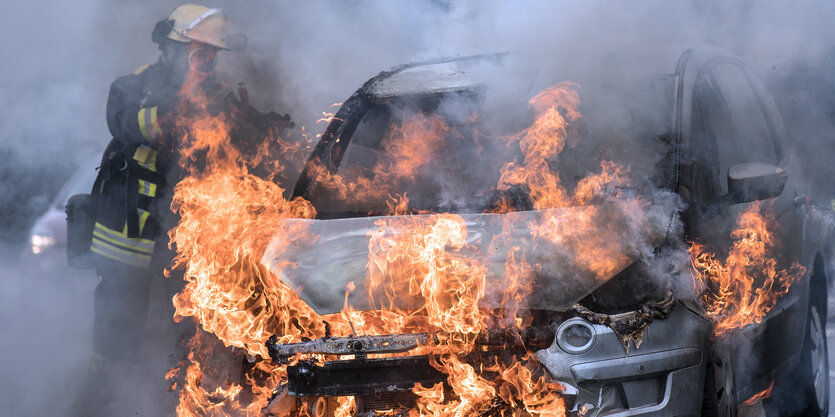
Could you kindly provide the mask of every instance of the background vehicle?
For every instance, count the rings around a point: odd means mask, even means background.
[[[29,239],[30,245],[23,255],[23,261],[29,265],[46,270],[52,270],[67,267],[66,250],[66,239],[67,235],[65,206],[72,195],[89,193],[95,180],[99,163],[99,158],[93,158],[70,177],[50,204],[48,210],[36,220],[31,230]]]
[[[734,416],[740,403],[776,385],[766,406],[783,414],[828,414],[828,367],[825,335],[827,276],[832,276],[820,238],[815,233],[803,178],[792,157],[779,113],[758,78],[740,60],[712,51],[686,51],[662,48],[650,53],[621,50],[592,61],[605,69],[573,68],[567,55],[557,80],[550,75],[496,76],[514,58],[502,55],[454,59],[400,67],[371,79],[342,105],[323,135],[293,192],[311,201],[318,208],[317,232],[327,249],[299,260],[301,273],[294,277],[283,276],[318,313],[337,312],[344,300],[316,283],[318,260],[326,251],[339,266],[328,270],[328,286],[341,291],[357,269],[352,259],[367,260],[355,238],[375,222],[373,216],[384,214],[382,199],[343,199],[329,187],[330,174],[352,175],[352,170],[373,166],[386,151],[385,139],[403,123],[399,115],[411,111],[439,115],[450,125],[467,125],[472,108],[497,105],[501,111],[483,111],[487,123],[507,117],[495,129],[513,131],[513,120],[526,118],[524,101],[511,101],[516,95],[493,95],[485,85],[498,82],[502,88],[529,97],[555,82],[565,80],[580,82],[584,137],[594,138],[566,150],[568,157],[555,162],[568,184],[596,165],[603,154],[629,161],[647,182],[640,187],[675,192],[687,206],[678,206],[686,240],[702,242],[714,251],[727,253],[735,218],[754,201],[768,200],[768,210],[781,225],[774,231],[781,245],[780,263],[799,262],[807,271],[760,323],[745,327],[726,338],[712,338],[712,322],[686,292],[674,287],[675,300],[667,298],[659,282],[648,279],[654,266],[635,263],[554,303],[559,306],[530,327],[547,333],[530,339],[518,348],[532,350],[551,378],[564,384],[569,411],[587,415],[681,415]],[[289,393],[301,398],[327,398],[337,395],[358,395],[360,413],[408,406],[411,384],[443,380],[419,357],[369,361],[362,358],[319,365],[304,362],[290,368]],[[532,208],[523,189],[496,196],[484,184],[495,184],[495,178],[466,174],[485,166],[484,159],[466,160],[469,144],[457,155],[444,154],[443,163],[398,185],[398,190],[415,197],[417,209],[438,212],[481,213],[501,198],[510,198],[518,211]],[[644,326],[649,336],[632,351],[624,337]],[[292,352],[317,350],[317,346],[272,346],[275,359]],[[450,166],[461,182],[435,181]],[[682,238],[669,230],[660,248]],[[365,346],[366,340],[348,337],[344,346]],[[613,134],[624,136],[624,141],[597,141]],[[343,383],[350,375],[357,375],[357,383]],[[454,96],[457,106],[444,106]]]

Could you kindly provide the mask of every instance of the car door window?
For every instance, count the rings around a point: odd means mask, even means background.
[[[376,165],[379,155],[379,148],[386,131],[389,130],[391,113],[388,106],[375,104],[368,107],[362,115],[355,130],[350,135],[344,134],[336,141],[345,148],[336,168],[335,176],[320,177],[317,184],[309,190],[305,198],[313,203],[320,210],[319,217],[333,217],[361,215],[368,209],[364,207],[359,207],[359,200],[345,194],[351,192],[346,184],[357,184],[370,177],[369,171]],[[327,212],[321,212],[323,208],[327,208]]]
[[[719,143],[723,144],[725,148],[734,142],[729,141],[727,135],[730,129],[727,107],[722,98],[715,80],[711,77],[705,76],[698,81],[695,92],[693,112],[692,143],[693,165],[693,200],[695,208],[700,211],[704,210],[719,198],[723,192],[720,180],[723,165],[727,167],[727,162],[720,159],[725,153],[720,150]]]
[[[762,162],[776,165],[779,161],[776,146],[777,141],[774,132],[768,121],[768,116],[764,109],[762,99],[741,67],[737,65],[726,63],[714,65],[713,71],[728,105],[729,114],[732,121],[732,134],[736,144],[728,147],[731,152],[728,160],[734,163],[751,162]]]
[[[696,84],[694,100],[692,135],[694,203],[698,209],[705,209],[728,192],[727,175],[731,165],[747,162],[762,162],[776,165],[779,161],[776,138],[761,99],[753,85],[742,68],[732,63],[717,63],[703,71]]]
[[[343,177],[350,181],[355,181],[359,175],[363,174],[365,170],[371,169],[377,162],[379,149],[385,133],[390,129],[391,112],[388,106],[382,105],[374,105],[364,114],[346,147],[345,153],[339,165],[337,172]]]
[[[320,216],[343,215],[375,215],[389,213],[395,200],[408,199],[410,209],[425,211],[481,212],[492,203],[503,165],[517,156],[518,149],[509,147],[503,137],[494,135],[485,121],[490,118],[480,116],[479,102],[467,95],[457,95],[441,100],[439,96],[411,96],[372,104],[364,111],[351,135],[340,135],[339,143],[345,150],[330,176],[318,178],[317,184],[306,197],[318,208]]]

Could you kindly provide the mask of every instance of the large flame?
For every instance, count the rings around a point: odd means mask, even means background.
[[[285,222],[291,218],[315,218],[313,206],[303,199],[286,200],[284,189],[266,177],[251,173],[252,162],[271,161],[267,145],[245,152],[236,146],[224,115],[209,112],[206,98],[192,92],[185,94],[198,110],[179,121],[185,133],[178,147],[186,176],[176,185],[173,206],[181,220],[170,236],[178,254],[171,268],[184,271],[185,287],[174,299],[177,320],[192,318],[201,328],[189,343],[190,353],[184,365],[171,373],[183,375],[178,416],[258,415],[286,373],[287,364],[269,363],[265,342],[272,335],[278,335],[280,343],[298,342],[309,337],[429,332],[433,343],[408,354],[431,354],[431,365],[449,375],[446,384],[413,387],[419,401],[411,416],[466,416],[497,410],[510,410],[504,415],[563,416],[565,412],[559,385],[551,381],[530,353],[518,348],[488,363],[472,364],[463,358],[476,349],[479,336],[493,328],[518,336],[531,320],[520,305],[531,292],[530,279],[542,266],[532,262],[522,248],[512,248],[506,258],[500,310],[478,308],[487,291],[485,255],[469,246],[466,221],[458,214],[413,215],[408,196],[397,192],[400,182],[410,180],[438,155],[451,128],[437,115],[410,114],[390,133],[380,159],[370,172],[352,172],[341,175],[321,170],[320,183],[343,201],[388,200],[387,213],[398,215],[380,218],[370,236],[364,281],[375,311],[354,311],[347,302],[354,285],[346,287],[346,303],[342,313],[320,317],[277,277],[277,272],[293,266],[290,262],[267,269],[260,261],[269,243],[279,241],[278,252],[317,239],[303,222]],[[520,157],[503,165],[495,190],[523,187],[535,208],[580,207],[568,213],[549,212],[528,225],[534,238],[564,250],[582,270],[604,280],[625,266],[629,238],[613,239],[606,231],[617,225],[625,234],[644,226],[648,200],[620,191],[629,184],[629,169],[604,160],[598,173],[589,174],[572,188],[564,184],[552,166],[553,158],[580,139],[573,127],[580,118],[579,97],[575,85],[562,82],[530,100],[537,117],[529,128],[502,139],[522,152]],[[774,299],[752,298],[752,268],[772,272],[763,292],[786,287],[798,270],[784,273],[762,256],[771,239],[766,229],[736,234],[739,240],[724,266],[693,245],[697,281],[721,287],[720,295],[702,298],[711,314],[719,319],[718,329],[739,327],[740,321],[761,320]],[[242,378],[213,369],[243,363],[244,353],[255,361]],[[348,417],[357,409],[353,397],[338,398],[337,415]],[[219,343],[240,354],[218,365]],[[747,230],[759,225],[754,215],[743,217],[741,225]],[[514,205],[505,200],[495,211],[509,211]],[[601,201],[615,208],[601,211]],[[276,142],[281,138],[269,136],[263,142]]]
[[[535,209],[572,206],[581,208],[566,216],[558,212],[552,212],[540,221],[529,225],[534,235],[569,249],[573,260],[585,270],[591,271],[599,278],[611,277],[624,263],[624,240],[614,239],[607,233],[588,233],[588,231],[605,230],[598,206],[588,204],[600,196],[618,196],[617,187],[627,185],[627,173],[624,167],[608,161],[601,161],[601,173],[589,175],[579,181],[573,192],[566,191],[558,172],[550,168],[551,161],[561,153],[570,142],[578,140],[574,127],[581,116],[577,109],[580,100],[574,83],[560,83],[535,96],[530,102],[538,115],[534,123],[520,134],[510,137],[510,142],[517,142],[524,155],[522,163],[509,162],[503,167],[498,189],[506,189],[514,185],[527,187]],[[640,199],[614,199],[620,207],[619,213],[634,213],[637,217],[642,215],[645,202]]]
[[[240,369],[241,355],[219,362],[211,362],[218,351],[217,340],[243,354],[267,357],[265,342],[272,334],[284,334],[287,340],[299,340],[302,336],[315,337],[324,335],[324,324],[310,308],[260,264],[260,257],[276,228],[289,227],[280,221],[287,218],[313,218],[316,212],[308,202],[301,200],[286,201],[284,190],[275,183],[251,174],[248,169],[259,164],[272,149],[262,146],[244,151],[233,144],[227,113],[213,112],[201,90],[193,87],[194,79],[190,78],[180,93],[183,108],[189,109],[182,118],[176,121],[182,132],[179,143],[163,144],[178,149],[180,166],[187,175],[176,185],[172,208],[181,216],[178,225],[170,234],[172,244],[178,251],[170,269],[183,271],[186,286],[174,297],[175,321],[191,317],[201,328],[187,344],[190,352],[184,366],[167,375],[173,379],[184,373],[177,414],[181,416],[214,415],[258,415],[284,372],[282,368],[263,361],[258,362],[243,380],[233,373],[209,372],[221,368]],[[297,228],[283,231],[289,236],[305,239],[305,231]],[[270,132],[264,143],[281,140]],[[244,402],[240,398],[244,385],[249,388]]]
[[[381,309],[362,313],[346,309],[341,315],[327,318],[332,334],[380,334],[424,331],[435,335],[433,366],[447,373],[455,398],[446,398],[442,386],[414,388],[419,398],[417,414],[443,416],[466,415],[491,407],[493,397],[534,415],[563,415],[564,410],[557,385],[549,383],[525,352],[507,362],[495,363],[488,375],[458,357],[471,351],[487,323],[518,329],[524,322],[515,306],[525,293],[524,283],[533,267],[526,263],[524,254],[513,251],[507,262],[507,307],[501,316],[477,308],[484,294],[486,266],[467,246],[467,226],[461,217],[454,214],[439,214],[427,217],[405,215],[377,221],[378,231],[370,235],[367,287]],[[302,200],[287,201],[280,186],[249,173],[240,151],[233,146],[225,119],[205,113],[181,122],[187,128],[181,162],[202,162],[206,167],[192,170],[176,187],[173,206],[182,217],[171,238],[179,252],[173,268],[183,268],[187,287],[174,299],[178,319],[190,317],[225,344],[260,358],[267,357],[265,341],[272,334],[282,335],[281,342],[300,341],[302,337],[322,337],[325,333],[324,321],[258,262],[273,235],[286,236],[286,246],[300,240],[316,239],[299,223],[289,227],[282,219],[315,217],[313,206]],[[411,177],[434,157],[449,129],[438,116],[413,114],[389,134],[385,156],[374,169],[372,175],[350,183],[335,175],[329,178],[334,188],[345,190],[344,198],[368,198],[369,194],[391,193],[398,180]],[[287,368],[261,365],[258,370],[271,376],[257,381],[248,405],[239,402],[242,381],[219,381],[210,391],[203,364],[212,348],[202,332],[191,341],[192,352],[187,362],[178,415],[219,415],[235,407],[240,414],[255,415]],[[505,167],[499,187],[528,180],[523,177],[543,168],[542,151],[558,153],[568,124],[576,118],[577,93],[568,84],[556,87],[532,102],[540,113],[533,128],[508,140],[521,140],[525,157],[519,164]],[[560,207],[589,197],[572,197],[553,176],[539,182],[531,179],[530,190],[537,207]],[[399,194],[390,207],[392,213],[407,213],[409,199]],[[412,308],[399,310],[388,308],[397,299],[407,299]],[[349,398],[340,400],[339,413],[349,414],[353,403]],[[555,241],[565,237],[551,228],[541,231]],[[560,112],[569,113],[568,122]],[[395,228],[402,233],[386,233]]]
[[[339,174],[332,173],[323,167],[318,171],[317,184],[326,189],[333,199],[346,204],[373,202],[387,202],[391,200],[399,200],[405,184],[413,180],[420,170],[432,161],[436,159],[450,129],[438,115],[416,114],[409,112],[404,115],[402,123],[393,127],[386,135],[382,151],[376,154],[380,159],[370,168],[357,166],[349,167],[346,172]],[[394,213],[394,205],[382,211],[384,213]]]
[[[791,285],[802,277],[807,269],[795,262],[786,268],[781,268],[775,257],[777,242],[773,233],[774,221],[765,214],[765,210],[760,203],[754,203],[739,215],[736,228],[732,231],[731,236],[734,241],[724,261],[717,259],[715,254],[707,251],[703,245],[693,242],[689,248],[693,270],[693,276],[695,287],[708,316],[715,321],[714,333],[719,335],[734,329],[739,329],[751,324],[760,323],[774,307],[781,296],[787,293]]]

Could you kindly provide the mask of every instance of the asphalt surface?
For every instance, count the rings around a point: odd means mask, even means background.
[[[76,271],[62,268],[38,270],[21,267],[19,262],[0,258],[0,378],[0,404],[4,404],[2,415],[21,417],[38,417],[50,415],[65,415],[67,407],[76,398],[90,362],[92,341],[93,295],[98,279],[93,271]],[[163,376],[176,362],[176,358],[159,349],[176,345],[177,337],[164,328],[170,317],[162,313],[166,299],[161,284],[152,286],[152,302],[145,336],[130,374],[115,389],[126,398],[132,417],[170,416],[177,403],[176,394],[168,391]]]
[[[22,268],[17,262],[0,260],[0,341],[0,403],[4,404],[4,414],[11,416],[29,416],[64,415],[64,410],[71,399],[75,397],[78,376],[83,374],[91,345],[91,325],[93,314],[92,291],[97,281],[92,274],[79,274],[67,271],[58,272],[35,271]]]
[[[826,330],[828,354],[829,356],[830,402],[829,416],[835,416],[835,301],[835,294],[830,290],[828,311],[829,315]]]

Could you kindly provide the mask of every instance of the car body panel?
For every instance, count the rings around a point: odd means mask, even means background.
[[[652,321],[639,348],[633,347],[628,353],[611,328],[601,325],[592,324],[596,334],[596,341],[590,350],[579,355],[564,351],[556,342],[548,348],[536,352],[537,359],[546,367],[553,378],[578,389],[577,398],[570,399],[577,405],[592,404],[597,410],[588,410],[598,412],[602,402],[608,404],[605,415],[652,415],[656,416],[697,415],[701,404],[702,383],[711,327],[710,321],[678,302],[667,319]],[[644,386],[634,392],[628,389],[631,385]],[[677,401],[682,395],[692,401],[687,402]],[[652,398],[643,398],[647,392],[653,393]]]
[[[790,293],[780,299],[774,310],[769,313],[763,322],[747,327],[744,332],[756,342],[732,353],[736,378],[737,398],[743,400],[768,387],[773,378],[785,376],[798,358],[802,343],[785,343],[785,340],[803,341],[809,293],[808,281],[815,254],[823,246],[806,236],[804,224],[810,215],[804,196],[808,193],[799,170],[792,165],[793,159],[787,145],[788,139],[777,109],[758,77],[742,62],[735,58],[717,54],[713,51],[694,51],[684,55],[678,70],[682,88],[679,141],[681,150],[679,165],[685,168],[679,182],[679,191],[692,208],[683,213],[689,238],[712,243],[714,251],[727,244],[728,219],[732,219],[751,204],[716,204],[713,213],[701,215],[692,209],[696,198],[690,190],[698,185],[693,175],[693,161],[699,158],[691,152],[700,147],[694,140],[694,107],[697,101],[697,83],[716,65],[734,65],[742,70],[768,124],[773,143],[777,150],[776,165],[788,171],[788,182],[781,195],[766,202],[769,212],[780,226],[775,232],[779,241],[783,242],[783,259],[794,260],[807,268],[807,273],[800,285],[796,284]],[[752,360],[758,366],[751,366]]]
[[[514,248],[524,249],[529,262],[539,267],[541,272],[532,282],[532,294],[524,300],[520,308],[557,311],[565,311],[613,276],[601,276],[577,263],[573,243],[589,241],[634,242],[642,240],[650,246],[660,243],[666,236],[672,214],[662,205],[648,207],[647,218],[655,221],[648,221],[638,228],[616,227],[627,223],[615,220],[623,216],[622,208],[613,203],[595,206],[569,207],[499,214],[493,213],[459,214],[467,229],[467,247],[459,254],[480,260],[487,267],[486,292],[481,307],[502,308],[502,291],[507,285],[504,277],[507,259]],[[387,238],[410,233],[410,223],[401,216],[375,216],[327,220],[285,219],[285,226],[295,230],[305,229],[308,233],[303,240],[288,246],[285,232],[277,233],[261,261],[298,293],[319,314],[339,313],[346,305],[357,311],[380,308],[371,304],[364,281],[369,254],[370,235],[388,224],[384,229]],[[542,223],[550,219],[572,219],[593,207],[600,216],[610,219],[612,226],[602,231],[597,229],[579,230],[562,246],[556,246],[534,236],[529,225]],[[606,253],[617,264],[613,267],[616,274],[632,263],[641,255],[637,251],[640,245],[624,244]],[[432,221],[432,215],[411,215],[407,220]],[[354,282],[357,288],[345,298],[348,282]],[[375,299],[384,299],[384,294],[376,294]],[[399,304],[390,308],[410,308]]]
[[[66,267],[66,246],[67,232],[65,208],[68,200],[72,195],[90,193],[96,176],[99,158],[89,160],[69,178],[50,204],[46,212],[37,218],[30,232],[30,240],[33,246],[24,251],[23,261],[29,264],[37,266],[42,269],[50,269]],[[54,239],[50,244],[37,249],[34,241],[39,239],[35,236],[41,236]]]
[[[821,256],[825,243],[809,229],[810,209],[804,196],[808,194],[791,154],[785,130],[776,107],[756,75],[742,61],[714,50],[689,50],[665,47],[644,70],[670,86],[669,114],[671,127],[668,139],[674,174],[665,187],[677,192],[688,206],[682,213],[686,239],[706,244],[713,251],[726,254],[730,244],[729,233],[738,214],[755,203],[734,204],[716,190],[704,201],[703,188],[710,186],[720,190],[728,167],[719,167],[716,158],[705,157],[699,135],[704,133],[700,112],[715,111],[720,107],[705,108],[704,101],[706,97],[723,106],[742,96],[743,101],[753,103],[774,149],[774,161],[740,161],[772,163],[788,172],[788,181],[780,196],[765,201],[764,206],[780,225],[775,233],[784,244],[781,260],[784,264],[793,261],[807,267],[807,273],[763,320],[733,334],[752,343],[732,344],[735,396],[741,402],[766,388],[772,380],[786,376],[799,358],[806,327],[806,315],[813,287],[810,283],[813,261]],[[556,344],[535,354],[554,379],[567,384],[566,396],[586,400],[606,416],[650,415],[654,416],[699,415],[707,357],[723,342],[712,337],[711,323],[692,302],[685,300],[676,304],[669,317],[650,321],[641,346],[628,351],[610,328],[595,323],[596,341],[588,351],[578,354],[567,353]],[[296,186],[294,196],[306,196],[323,170],[335,171],[340,164],[360,120],[374,102],[403,94],[440,94],[453,90],[477,89],[476,84],[466,88],[466,75],[457,71],[459,58],[447,62],[435,61],[422,68],[419,64],[400,67],[372,78],[346,101],[322,136]],[[748,89],[742,93],[717,87],[708,94],[700,89],[706,80],[717,81],[728,68],[736,70],[735,76]],[[626,60],[598,60],[612,68],[622,68],[615,76],[630,79],[637,70],[640,53],[630,56],[630,50],[620,50],[617,55]],[[336,277],[331,302],[344,301],[344,285],[349,277],[362,277],[363,265],[357,264],[342,271],[330,271],[327,276]],[[352,255],[362,259],[366,233],[373,229],[372,220],[352,220],[357,227],[351,241]],[[699,177],[700,163],[720,174],[713,185]],[[335,252],[319,248],[301,256],[313,262]],[[734,114],[727,115],[731,129],[742,129],[749,121]],[[304,278],[281,276],[285,281],[304,293]],[[569,74],[582,72],[582,67],[567,59],[562,67]],[[328,229],[327,220],[311,220],[319,234]],[[324,233],[325,239],[353,233],[349,229]],[[317,275],[312,264],[301,267],[310,276]],[[268,265],[277,258],[264,258]],[[558,307],[563,310],[567,303],[559,302]],[[764,139],[750,136],[745,141]],[[831,272],[831,265],[826,261],[827,272]]]

